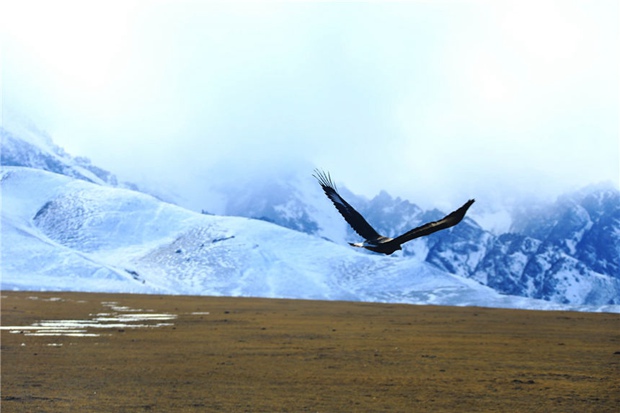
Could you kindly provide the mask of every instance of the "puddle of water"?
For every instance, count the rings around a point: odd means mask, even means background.
[[[67,337],[98,337],[102,334],[92,333],[76,333],[58,332],[54,332],[38,331],[31,333],[25,334],[26,336],[49,337],[56,337],[60,336]]]
[[[176,318],[176,315],[168,314],[123,314],[116,316],[111,316],[109,315],[96,317],[92,320],[99,322],[131,322],[144,321],[167,320],[171,320]]]
[[[108,307],[112,310],[116,312],[134,312],[147,311],[151,311],[149,310],[137,309],[133,309],[129,307],[125,306],[121,306],[116,302],[102,302],[102,305]]]
[[[81,320],[44,320],[34,323],[29,326],[0,326],[0,330],[7,330],[13,334],[23,334],[26,336],[57,336],[80,337],[96,337],[102,335],[99,333],[90,332],[89,329],[123,329],[146,328],[155,328],[174,325],[169,322],[163,322],[176,319],[178,315],[166,313],[151,313],[152,310],[134,309],[124,306],[120,306],[115,302],[102,302],[103,305],[110,308],[113,312],[109,313],[104,313],[90,314],[91,319]],[[29,297],[29,299],[35,300],[39,297]],[[58,301],[61,299],[56,299],[51,301]]]

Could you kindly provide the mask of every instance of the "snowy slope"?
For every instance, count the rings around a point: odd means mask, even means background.
[[[2,289],[17,289],[131,292],[273,297],[349,300],[550,309],[571,308],[549,302],[502,295],[471,280],[446,273],[429,264],[412,258],[380,256],[362,252],[313,236],[258,220],[197,214],[138,192],[94,184],[45,171],[19,167],[4,167],[1,172],[2,198]],[[586,310],[620,311],[616,305]]]

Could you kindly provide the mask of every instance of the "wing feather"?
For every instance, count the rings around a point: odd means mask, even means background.
[[[459,223],[464,218],[465,214],[469,208],[476,200],[471,199],[458,209],[452,212],[440,220],[428,223],[413,229],[395,238],[392,242],[396,242],[400,245],[413,239],[431,234],[438,231],[449,228]]]
[[[367,240],[374,240],[381,237],[371,225],[364,219],[362,215],[358,212],[339,195],[329,173],[326,173],[317,169],[313,175],[318,181],[327,196],[333,203],[336,208],[350,226],[362,237]]]

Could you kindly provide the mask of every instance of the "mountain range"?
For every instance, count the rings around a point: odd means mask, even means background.
[[[310,173],[292,173],[286,177],[260,176],[227,190],[225,216],[198,213],[142,193],[136,185],[120,183],[113,174],[95,166],[85,157],[73,157],[55,145],[48,135],[26,122],[13,122],[0,127],[2,142],[2,288],[230,295],[356,300],[552,309],[567,308],[618,312],[620,301],[620,192],[611,186],[597,185],[560,197],[555,203],[525,207],[513,212],[510,230],[500,233],[489,231],[469,216],[454,228],[406,244],[403,251],[390,258],[349,248],[345,242],[358,240],[322,193]],[[371,199],[357,196],[341,186],[339,192],[381,232],[392,236],[444,215],[440,210],[425,211],[409,201],[382,192]]]
[[[512,223],[508,231],[499,234],[483,228],[473,219],[468,217],[455,227],[404,245],[403,257],[426,262],[448,273],[475,280],[501,293],[572,304],[620,304],[620,191],[609,185],[600,184],[588,187],[562,196],[553,203],[545,205],[533,205],[512,212]],[[326,218],[321,216],[315,207],[306,203],[299,197],[286,198],[284,194],[294,194],[300,186],[299,182],[293,182],[288,185],[274,185],[271,190],[279,192],[279,196],[271,193],[272,200],[283,199],[280,203],[271,203],[265,208],[250,202],[244,205],[242,201],[260,196],[250,185],[243,190],[244,197],[237,197],[228,212],[267,220],[283,226],[332,239],[340,243],[359,241],[359,236],[343,223],[340,234],[327,236],[324,232]],[[424,211],[409,201],[393,197],[383,191],[370,200],[356,195],[341,187],[342,194],[380,233],[395,236],[421,224],[441,218],[446,213],[438,210]],[[342,221],[335,210],[322,212]]]

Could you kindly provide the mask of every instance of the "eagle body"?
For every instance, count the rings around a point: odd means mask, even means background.
[[[364,242],[352,243],[348,244],[355,247],[364,248],[370,250],[377,253],[382,253],[387,255],[391,255],[394,252],[402,249],[400,245],[393,242],[395,240],[392,238],[380,236],[379,239],[373,241],[365,240]]]
[[[345,200],[340,196],[329,174],[316,169],[314,175],[325,193],[345,220],[353,229],[359,235],[364,238],[364,242],[354,243],[350,243],[351,246],[364,248],[374,252],[390,255],[396,251],[401,250],[401,245],[413,239],[428,235],[441,230],[449,228],[459,223],[464,217],[468,209],[476,201],[473,199],[468,200],[463,206],[447,215],[442,219],[424,224],[394,238],[385,237],[381,235],[366,221],[362,215],[358,212]]]

